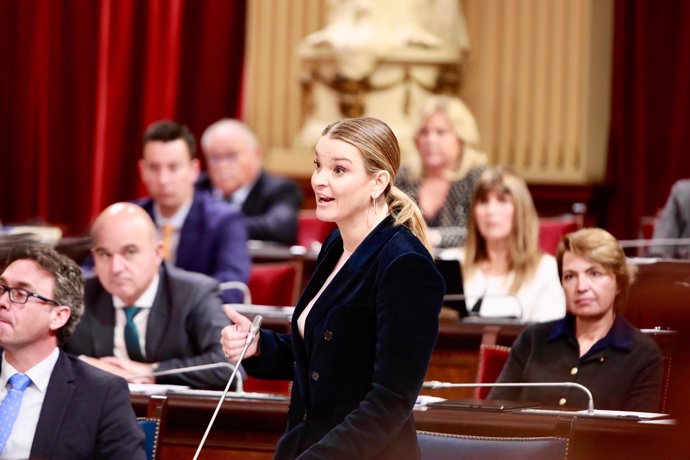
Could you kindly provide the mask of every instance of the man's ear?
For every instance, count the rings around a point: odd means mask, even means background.
[[[50,328],[51,331],[56,331],[65,325],[70,318],[71,310],[70,306],[59,305],[61,306],[56,306],[51,309],[51,313]]]
[[[191,160],[192,176],[194,184],[197,181],[200,174],[201,168],[200,161],[198,158],[194,158]]]

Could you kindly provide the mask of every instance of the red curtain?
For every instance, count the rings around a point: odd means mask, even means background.
[[[690,176],[690,161],[688,153],[690,142],[690,2],[683,0],[617,0],[615,4],[615,21],[612,112],[608,177],[614,189],[606,226],[619,238],[636,238],[640,216],[655,214],[663,206],[672,184],[677,179]]]
[[[0,5],[0,105],[0,218],[5,224],[35,220],[63,225],[71,235],[84,233],[93,217],[111,202],[133,199],[142,193],[137,168],[142,132],[149,123],[161,118],[171,118],[188,125],[198,137],[205,127],[222,117],[239,115],[245,30],[245,1],[209,0],[1,0]]]

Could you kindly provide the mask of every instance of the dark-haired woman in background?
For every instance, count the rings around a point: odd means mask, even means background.
[[[564,317],[565,311],[565,297],[559,281],[555,257],[539,250],[539,227],[537,213],[526,182],[510,169],[500,166],[487,169],[480,177],[474,192],[471,205],[467,239],[462,250],[445,250],[442,257],[456,257],[462,260],[464,291],[468,308],[481,317],[513,317],[532,322],[542,322]]]

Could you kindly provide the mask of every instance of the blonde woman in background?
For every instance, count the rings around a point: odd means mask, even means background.
[[[474,192],[471,204],[467,239],[462,250],[455,251],[455,255],[462,261],[465,292],[468,310],[485,317],[516,317],[526,321],[541,322],[560,318],[565,315],[565,298],[559,279],[555,257],[542,252],[539,248],[539,230],[537,213],[525,181],[506,167],[495,167],[486,170],[481,176]],[[445,251],[444,257],[453,256],[453,251]]]
[[[419,155],[411,155],[405,159],[407,163],[398,176],[397,185],[417,202],[423,213],[429,229],[429,239],[433,246],[441,248],[454,247],[462,244],[467,234],[467,221],[471,198],[474,187],[487,162],[487,157],[476,149],[479,142],[479,134],[474,117],[464,103],[458,98],[446,96],[433,96],[425,102],[413,134]]]

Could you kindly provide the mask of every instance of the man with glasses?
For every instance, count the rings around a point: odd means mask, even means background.
[[[83,284],[81,270],[72,260],[45,246],[17,246],[12,250],[0,275],[0,345],[2,349],[2,368],[0,374],[0,458],[103,459],[145,459],[144,435],[137,423],[131,404],[127,385],[124,380],[95,368],[65,353],[58,348],[69,338],[83,313]]]
[[[91,364],[139,383],[159,383],[184,385],[200,388],[223,389],[232,371],[226,360],[219,342],[222,329],[230,323],[223,311],[218,282],[207,276],[178,269],[163,260],[162,247],[152,220],[142,208],[132,203],[116,203],[105,209],[95,220],[91,230],[95,276],[86,280],[84,299],[86,306],[85,314],[65,348]],[[215,368],[155,377],[150,374],[215,363],[222,363]]]
[[[236,119],[221,119],[208,127],[201,136],[201,146],[205,156],[208,175],[202,173],[197,184],[197,189],[210,191],[215,196],[237,206],[245,216],[249,238],[254,240],[271,241],[291,245],[296,243],[297,233],[297,219],[303,196],[297,184],[291,180],[271,175],[262,169],[262,152],[255,135],[247,125]]]
[[[236,280],[247,284],[251,263],[247,242],[247,231],[242,213],[205,193],[195,192],[194,186],[199,174],[199,161],[196,157],[196,144],[193,133],[185,126],[170,120],[161,120],[151,124],[145,131],[143,138],[142,156],[139,163],[140,174],[150,196],[137,201],[149,214],[157,226],[160,238],[163,242],[163,257],[177,267],[211,276],[221,282]],[[242,302],[241,291],[227,290],[224,294],[225,302]]]

